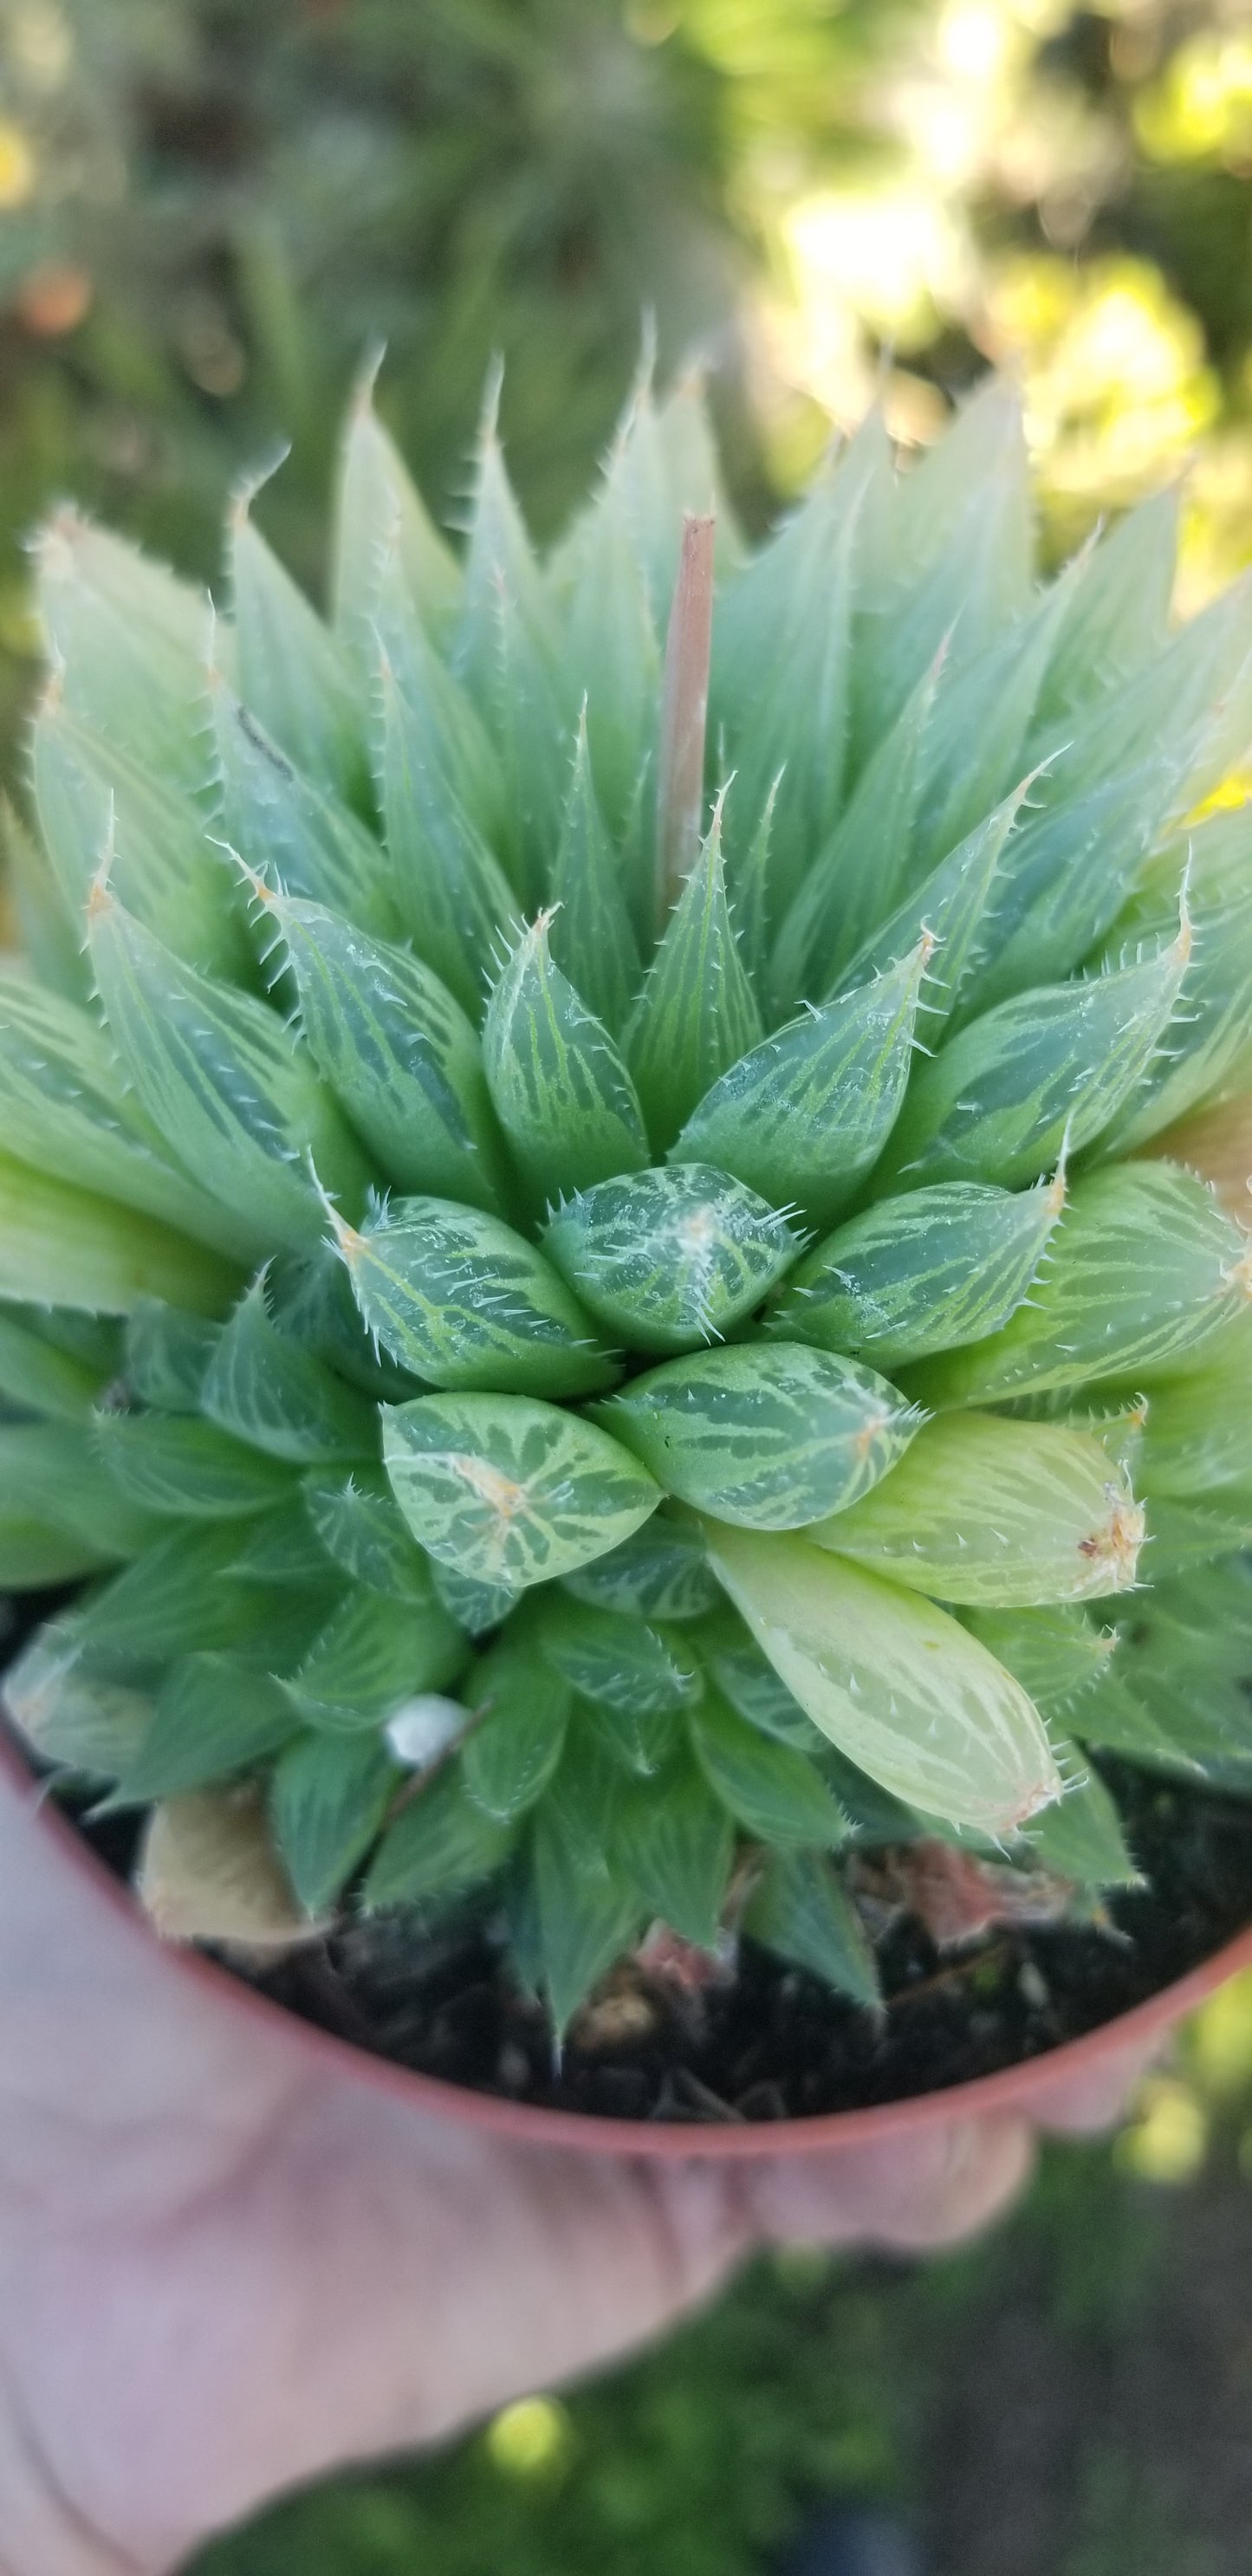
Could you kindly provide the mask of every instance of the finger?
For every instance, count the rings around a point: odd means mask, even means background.
[[[747,2178],[747,2193],[758,2231],[768,2238],[837,2244],[859,2242],[914,2250],[962,2239],[990,2223],[1024,2186],[1031,2168],[1033,2149],[1028,2125],[1017,2117],[1005,2116],[974,2121],[952,2121],[885,2146],[848,2148],[825,2157],[773,2163]]]
[[[1146,2070],[1159,2058],[1169,2041],[1160,2034],[1109,2054],[1089,2069],[1056,2081],[1040,2091],[1031,2107],[1038,2125],[1046,2132],[1065,2135],[1094,2135],[1115,2126],[1125,2111],[1127,2100]]]

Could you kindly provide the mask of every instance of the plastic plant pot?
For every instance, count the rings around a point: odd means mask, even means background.
[[[1229,1978],[1252,1965],[1252,1924],[1206,1960],[1132,2009],[1053,2049],[969,2081],[876,2105],[789,2120],[718,2124],[620,2119],[534,2106],[443,2082],[371,2054],[285,2011],[214,1960],[193,1948],[171,1947],[168,1954],[180,1975],[230,1995],[235,2009],[277,2030],[339,2075],[440,2118],[507,2137],[522,2145],[664,2160],[750,2160],[833,2153],[892,2141],[953,2120],[1013,2112],[1028,2117],[1042,2096],[1062,2082],[1096,2076],[1119,2058],[1145,2054]],[[90,1881],[98,1898],[157,1938],[131,1895],[57,1809],[31,1802],[31,1830],[52,1836],[64,1858]],[[34,1780],[14,1745],[0,1736],[0,1766],[15,1786],[30,1791]]]

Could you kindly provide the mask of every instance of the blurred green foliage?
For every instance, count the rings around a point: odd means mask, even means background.
[[[1021,370],[1058,552],[1096,515],[1172,474],[1200,447],[1187,555],[1191,604],[1252,550],[1252,46],[1238,0],[617,0],[46,0],[0,0],[0,738],[11,729],[34,654],[18,539],[54,494],[67,489],[192,570],[215,570],[220,502],[232,475],[290,437],[293,458],[262,504],[270,529],[314,587],[331,437],[347,379],[373,342],[389,343],[381,402],[437,508],[454,516],[480,387],[492,352],[506,357],[503,423],[516,482],[538,531],[551,533],[606,442],[650,312],[664,374],[694,356],[710,367],[734,493],[750,526],[804,476],[832,424],[853,421],[882,382],[893,427],[906,439],[933,435],[947,395],[991,356]]]
[[[314,587],[329,454],[347,380],[376,341],[389,345],[381,404],[437,507],[453,510],[489,358],[505,356],[504,426],[513,474],[536,528],[550,534],[606,444],[650,315],[664,374],[701,352],[734,374],[728,338],[745,283],[763,257],[758,224],[739,179],[752,134],[847,136],[851,81],[922,0],[692,0],[684,7],[599,0],[211,0],[0,0],[0,632],[10,716],[31,644],[17,539],[54,493],[66,488],[189,568],[214,571],[221,500],[233,473],[288,438],[293,460],[264,503],[270,529]]]

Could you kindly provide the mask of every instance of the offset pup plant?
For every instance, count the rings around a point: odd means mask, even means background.
[[[873,1933],[910,1907],[942,1942],[1018,1916],[1093,1923],[1142,1860],[1105,1770],[1251,1794],[1252,1248],[1240,1224],[1252,1095],[1252,820],[1219,791],[1252,743],[1252,588],[1170,633],[1175,502],[1152,500],[1041,587],[1016,406],[993,382],[906,474],[872,419],[764,550],[746,556],[722,508],[699,403],[639,385],[595,498],[541,566],[513,505],[488,405],[463,556],[445,547],[363,395],[344,443],[329,624],[298,593],[239,500],[228,531],[228,617],[67,509],[37,542],[50,674],[31,737],[34,832],[11,828],[30,959],[0,985],[0,1578],[11,1587],[82,1583],[9,1671],[7,1704],[34,1751],[113,1809],[148,1810],[139,1879],[167,1930],[258,1943],[378,1915],[392,1948],[474,1924],[563,2034],[639,1975],[731,1978],[740,1934],[868,2007],[880,1994]]]

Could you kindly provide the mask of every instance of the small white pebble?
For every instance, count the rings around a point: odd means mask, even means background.
[[[439,1757],[464,1728],[468,1713],[461,1704],[438,1694],[422,1693],[404,1702],[387,1723],[384,1733],[389,1750],[398,1762],[414,1770],[424,1769]]]
[[[1051,2003],[1050,1991],[1044,1978],[1033,1960],[1027,1959],[1022,1963],[1017,1980],[1020,1994],[1029,2007],[1038,2011]]]

